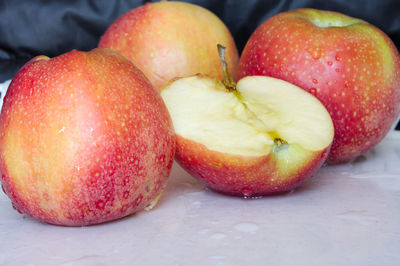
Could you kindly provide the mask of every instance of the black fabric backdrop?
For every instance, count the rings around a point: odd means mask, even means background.
[[[0,0],[0,82],[10,79],[26,61],[37,55],[42,54],[53,57],[74,49],[87,51],[96,47],[99,39],[109,25],[118,17],[131,9],[149,1],[142,0]],[[376,1],[352,0],[233,0],[190,0],[189,2],[197,4],[210,10],[223,20],[234,36],[238,48],[240,53],[251,34],[264,20],[277,13],[303,7],[310,7],[320,9],[336,11],[365,20],[387,33],[394,42],[398,49],[400,49],[400,0],[380,0]],[[400,129],[399,124],[396,129]]]

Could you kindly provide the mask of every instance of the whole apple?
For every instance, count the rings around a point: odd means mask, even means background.
[[[293,11],[282,13],[270,18],[257,28],[248,41],[240,58],[238,73],[239,78],[255,75],[264,75],[279,78],[290,82],[306,90],[314,95],[325,105],[333,120],[335,128],[335,138],[328,159],[328,163],[340,163],[349,161],[372,148],[383,139],[394,123],[400,112],[400,59],[398,51],[388,36],[376,27],[364,21],[338,13],[311,9],[299,9]]]
[[[162,1],[154,3],[149,3],[129,11],[118,19],[106,30],[99,43],[99,47],[111,48],[125,56],[137,65],[149,79],[156,89],[160,90],[168,81],[176,77],[182,77],[200,73],[221,79],[223,75],[220,66],[218,54],[215,48],[218,43],[227,47],[227,61],[230,67],[230,72],[236,77],[238,59],[238,53],[231,33],[220,19],[210,11],[197,5],[183,2]]]
[[[158,196],[165,186],[173,161],[175,146],[175,136],[170,118],[162,99],[141,71],[122,56],[108,49],[95,49],[89,52],[80,52],[75,50],[51,59],[45,56],[36,57],[27,63],[17,74],[11,83],[5,98],[0,117],[0,168],[2,187],[4,191],[10,198],[15,209],[47,223],[70,226],[79,226],[100,223],[126,216],[142,209]]]

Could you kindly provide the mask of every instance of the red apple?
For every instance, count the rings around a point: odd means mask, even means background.
[[[169,114],[160,96],[140,70],[122,56],[108,49],[95,49],[89,52],[72,51],[51,59],[41,56],[34,58],[19,71],[11,83],[5,98],[0,118],[0,168],[2,187],[17,210],[47,223],[72,226],[95,224],[123,217],[142,209],[152,201],[164,188],[172,165],[175,146],[175,138]]]
[[[106,31],[99,42],[99,47],[111,48],[125,56],[135,63],[144,73],[159,91],[171,78],[193,75],[199,73],[222,79],[223,75],[220,66],[218,54],[215,48],[218,42],[227,48],[227,61],[230,67],[230,71],[235,77],[238,63],[238,53],[233,39],[228,29],[218,17],[206,9],[190,3],[169,1],[163,1],[154,3],[149,3],[128,12],[115,21]]]
[[[250,76],[242,79],[236,84],[228,77],[223,82],[208,76],[197,75],[190,77],[180,78],[171,82],[160,92],[170,113],[177,136],[177,146],[176,159],[188,172],[216,191],[233,195],[251,197],[288,191],[300,184],[318,170],[325,160],[332,142],[334,133],[333,124],[329,115],[324,106],[315,97],[296,86],[282,80],[261,76]]]
[[[394,123],[400,112],[400,59],[398,51],[390,39],[380,30],[367,22],[338,13],[311,9],[301,9],[279,14],[270,18],[257,28],[248,41],[241,56],[238,73],[239,78],[255,75],[264,75],[279,78],[292,83],[315,95],[325,105],[333,120],[335,128],[335,136],[331,151],[328,157],[328,163],[337,163],[346,162],[369,150],[382,140]]]

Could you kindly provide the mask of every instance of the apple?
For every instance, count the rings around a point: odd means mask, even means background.
[[[328,159],[328,163],[344,163],[369,150],[381,141],[391,128],[400,112],[400,59],[398,51],[388,36],[376,27],[362,20],[334,12],[309,9],[299,9],[273,16],[260,25],[251,36],[246,45],[240,59],[238,73],[239,78],[256,75],[263,75],[283,79],[300,87],[313,94],[322,102],[329,112],[333,120],[335,128],[335,136]]]
[[[239,59],[237,49],[232,36],[228,29],[218,17],[205,8],[190,3],[170,1],[163,1],[154,3],[147,3],[128,12],[112,23],[101,38],[98,46],[112,49],[125,56],[138,66],[148,78],[156,89],[160,90],[170,80],[176,77],[183,77],[200,73],[221,79],[223,76],[218,55],[215,48],[218,42],[227,48],[227,61],[230,67],[229,71],[235,78]]]
[[[95,49],[89,52],[72,51],[51,59],[45,56],[38,56],[27,63],[17,74],[11,83],[5,98],[0,117],[0,168],[2,188],[10,198],[15,209],[47,223],[69,226],[80,226],[105,222],[129,215],[142,209],[158,197],[165,185],[170,172],[175,150],[175,136],[169,114],[159,94],[152,86],[143,73],[124,57],[108,49]]]
[[[222,82],[215,78],[199,74],[190,77],[178,78],[166,85],[160,93],[170,113],[177,137],[176,159],[181,166],[213,190],[226,194],[248,197],[254,197],[291,190],[311,176],[321,167],[325,160],[332,142],[334,134],[333,124],[329,114],[320,101],[312,95],[298,87],[282,80],[263,76],[251,76],[240,79],[236,85],[228,74]],[[224,65],[224,73],[228,73]]]

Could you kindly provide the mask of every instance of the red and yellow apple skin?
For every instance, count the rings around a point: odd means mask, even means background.
[[[140,70],[133,65],[130,61],[108,49],[95,49],[90,52],[73,51],[51,59],[44,56],[37,57],[26,64],[17,74],[10,85],[4,103],[0,118],[0,167],[2,187],[4,191],[10,198],[15,209],[47,223],[70,226],[79,226],[100,223],[126,216],[144,208],[162,191],[168,178],[173,160],[175,147],[175,137],[170,117],[160,96]]]
[[[106,31],[99,42],[99,47],[105,47],[110,48],[125,56],[137,65],[149,79],[155,88],[159,90],[170,80],[176,77],[183,77],[201,73],[222,80],[223,76],[220,61],[216,47],[220,44],[226,47],[226,59],[231,74],[236,78],[237,66],[239,60],[237,49],[231,34],[222,21],[212,13],[206,9],[190,3],[169,1],[163,1],[155,3],[149,3],[128,12],[115,21]]]
[[[293,168],[289,168],[284,165],[280,165],[279,159],[275,158],[273,152],[267,155],[258,157],[249,157],[229,154],[210,150],[205,146],[197,142],[182,137],[178,135],[177,140],[176,160],[186,171],[210,188],[218,192],[234,196],[251,197],[255,197],[278,193],[287,192],[295,188],[313,175],[321,167],[329,153],[330,145],[322,151],[304,151],[301,153],[302,157]]]
[[[328,163],[339,163],[346,162],[369,150],[382,140],[396,120],[400,111],[400,60],[399,53],[390,39],[379,29],[361,20],[349,17],[335,12],[321,11],[310,9],[301,9],[279,14],[267,20],[257,28],[248,41],[241,56],[238,72],[238,79],[246,76],[263,75],[279,78],[292,83],[306,90],[314,95],[325,105],[333,120],[335,129],[335,136],[331,151],[328,157]]]

